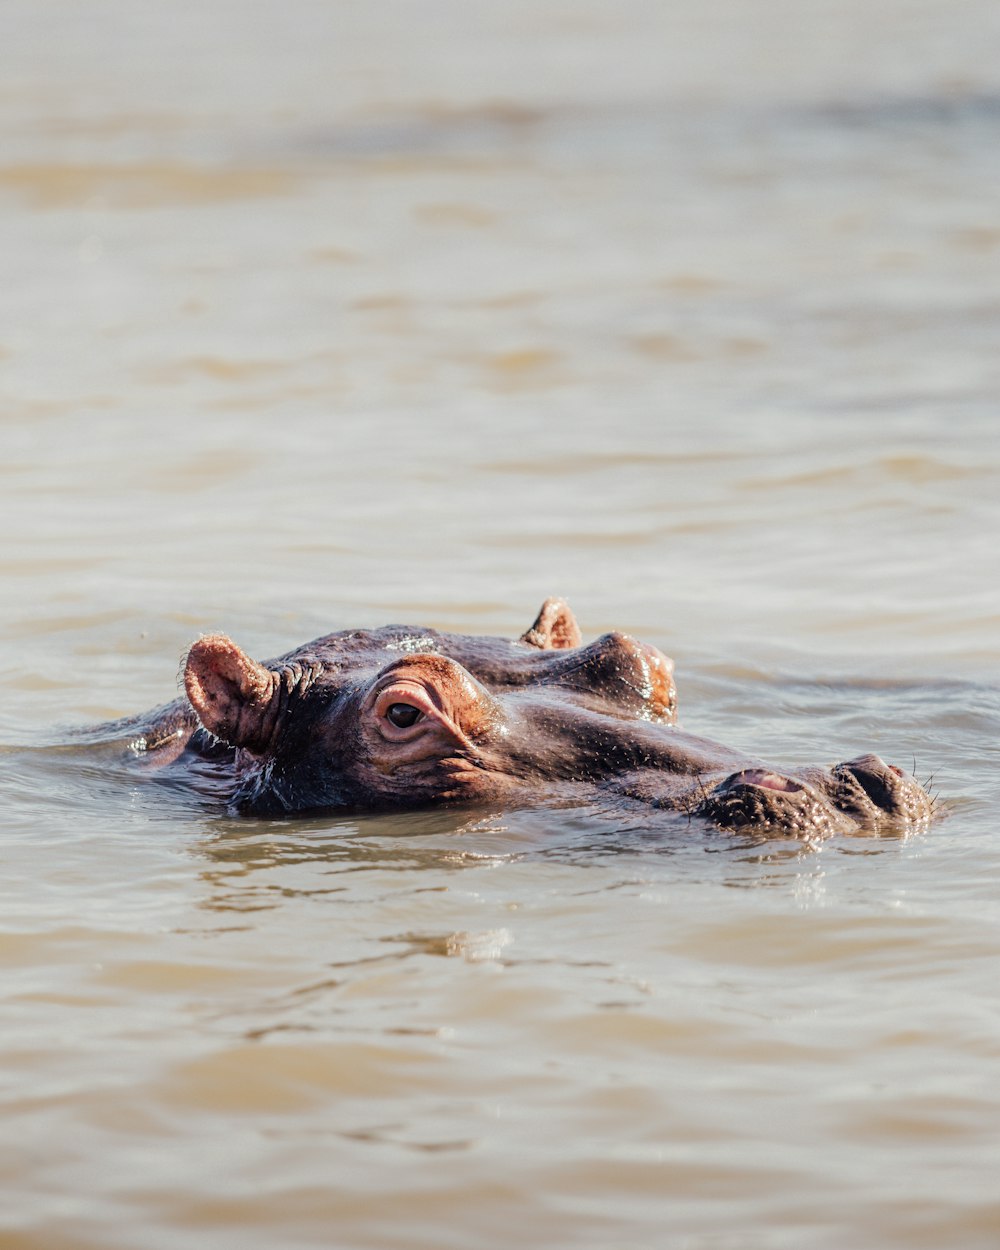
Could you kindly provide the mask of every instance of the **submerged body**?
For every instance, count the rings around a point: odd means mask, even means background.
[[[266,664],[256,663],[223,635],[204,637],[192,646],[184,666],[186,696],[134,722],[133,747],[149,764],[212,775],[233,810],[267,815],[321,808],[384,809],[452,802],[519,802],[553,794],[611,793],[661,808],[701,815],[726,828],[752,826],[809,835],[925,820],[932,802],[913,778],[871,754],[828,768],[777,772],[750,757],[677,728],[673,663],[663,653],[624,634],[611,633],[584,647],[576,620],[562,600],[549,599],[533,624],[518,640],[448,634],[402,626],[331,634]]]

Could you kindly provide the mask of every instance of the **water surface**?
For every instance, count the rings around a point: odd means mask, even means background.
[[[1000,1234],[998,930],[1000,387],[1000,117],[996,9],[983,3],[670,4],[320,4],[78,5],[11,0],[0,39],[0,376],[0,686],[2,1241],[11,1248],[538,1247],[995,1247]],[[108,754],[67,745],[65,727],[143,710],[174,695],[178,658],[198,633],[223,629],[255,655],[274,655],[330,629],[400,620],[466,632],[521,633],[550,592],[569,598],[588,636],[624,628],[676,657],[683,725],[786,766],[876,751],[934,781],[944,816],[915,836],[762,843],[595,805],[255,822],[124,776]]]

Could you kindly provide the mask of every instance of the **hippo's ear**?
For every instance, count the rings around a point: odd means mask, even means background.
[[[520,641],[542,649],[568,649],[578,647],[582,641],[582,635],[572,611],[564,601],[551,596],[543,604],[535,621],[529,630],[522,635]]]
[[[186,660],[184,678],[187,695],[203,727],[224,742],[253,751],[264,751],[272,736],[280,707],[280,683],[278,675],[250,658],[224,634],[202,637],[191,647]]]

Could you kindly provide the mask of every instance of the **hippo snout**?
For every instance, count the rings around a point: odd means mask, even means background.
[[[829,769],[804,769],[794,777],[761,768],[746,768],[725,778],[706,796],[699,809],[721,827],[729,829],[752,827],[767,831],[779,831],[796,836],[824,836],[831,833],[919,825],[933,814],[933,800],[911,775],[873,754],[865,754]]]
[[[822,794],[806,782],[761,768],[748,768],[728,776],[707,795],[701,806],[701,812],[721,827],[727,829],[752,828],[764,831],[779,831],[790,836],[815,837],[846,830],[850,824]]]

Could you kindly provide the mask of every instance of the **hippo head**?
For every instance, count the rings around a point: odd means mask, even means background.
[[[205,731],[235,750],[236,790],[232,800],[239,810],[268,813],[334,806],[361,807],[410,806],[429,802],[504,798],[542,781],[572,779],[620,766],[623,722],[672,723],[677,712],[672,662],[658,650],[622,634],[607,634],[585,647],[573,615],[560,600],[547,600],[532,626],[517,640],[460,636],[398,626],[333,634],[277,661],[259,664],[222,634],[202,638],[191,647],[185,666],[186,694]]]
[[[515,640],[450,634],[405,626],[333,633],[272,662],[258,663],[222,634],[202,638],[191,647],[184,670],[188,701],[202,728],[191,738],[192,749],[227,787],[231,805],[244,813],[271,814],[332,807],[368,810],[461,801],[507,802],[540,797],[578,799],[600,793],[664,809],[702,815],[723,828],[771,831],[807,838],[862,828],[913,827],[931,815],[933,802],[913,778],[875,756],[862,756],[831,768],[807,768],[783,775],[734,750],[677,729],[673,663],[661,652],[622,633],[608,633],[585,646],[573,615],[561,600],[547,600],[532,626]]]

